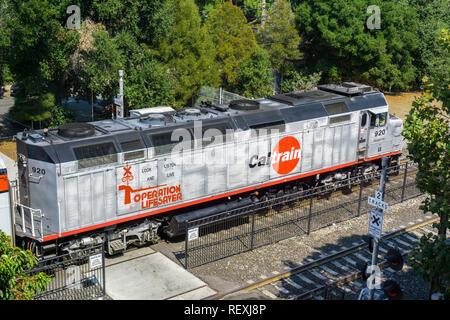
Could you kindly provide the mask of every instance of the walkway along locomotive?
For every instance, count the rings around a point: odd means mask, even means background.
[[[109,254],[124,251],[129,243],[140,244],[157,241],[162,233],[172,237],[185,233],[185,221],[251,204],[281,193],[321,185],[325,186],[356,175],[369,175],[379,167],[381,157],[390,156],[391,166],[398,161],[402,147],[402,120],[390,114],[384,95],[365,85],[350,82],[339,85],[322,85],[316,90],[306,92],[281,94],[262,99],[233,101],[229,104],[212,105],[121,119],[62,125],[58,129],[26,131],[17,134],[18,176],[18,195],[14,207],[14,229],[17,239],[26,247],[32,248],[38,256],[51,249],[58,253],[69,252],[104,241]],[[181,145],[180,153],[173,151]]]

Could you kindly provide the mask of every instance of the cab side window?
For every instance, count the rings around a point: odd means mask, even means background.
[[[371,122],[370,124],[371,128],[376,127],[382,127],[386,125],[387,119],[387,112],[386,112],[379,114],[375,114],[371,113]]]
[[[363,113],[361,119],[361,128],[364,128],[366,126],[367,122],[367,113]]]

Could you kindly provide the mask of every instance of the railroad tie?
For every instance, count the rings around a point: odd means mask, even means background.
[[[327,280],[329,279],[318,272],[314,270],[309,270],[309,272],[318,278],[322,280]]]
[[[301,274],[296,274],[293,276],[304,282],[311,284],[316,284],[311,280],[307,278],[307,277]]]
[[[407,248],[412,246],[411,245],[411,244],[404,241],[400,239],[396,238],[394,240]]]
[[[349,272],[350,271],[351,271],[347,266],[343,265],[336,261],[331,261],[332,264],[336,266],[336,267],[344,270]]]
[[[356,262],[350,258],[348,257],[344,257],[342,258],[353,266],[357,265],[356,264]]]
[[[419,240],[418,238],[414,238],[414,237],[408,234],[404,234],[403,236],[412,242],[418,242]]]
[[[286,278],[285,280],[284,278],[284,281],[295,288],[299,290],[304,288],[299,284],[295,282],[291,279],[290,278]]]
[[[378,250],[385,254],[389,251],[387,250],[380,245],[378,248]]]
[[[322,265],[318,267],[322,269],[326,272],[334,276],[338,276],[339,274],[333,270],[328,267],[324,265]]]
[[[261,292],[268,297],[274,300],[277,299],[279,298],[270,292],[270,291],[263,289],[262,288]]]
[[[273,287],[277,289],[278,291],[283,293],[287,295],[290,295],[291,292],[287,289],[279,285],[275,284],[273,284]]]

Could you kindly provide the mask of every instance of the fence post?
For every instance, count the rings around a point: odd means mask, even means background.
[[[189,224],[189,220],[186,221],[186,225],[185,242],[185,269],[188,269],[188,232]]]
[[[401,198],[401,202],[405,201],[404,200],[404,196],[406,184],[407,170],[408,166],[408,162],[406,162],[405,165],[404,176],[403,180],[403,184]]]
[[[309,236],[310,232],[311,221],[312,213],[312,209],[313,197],[314,196],[310,195],[310,200],[309,211],[308,226],[307,233]]]
[[[105,242],[102,243],[102,249],[101,247],[102,253],[102,270],[103,276],[102,274],[103,282],[103,296],[107,295],[106,294],[106,283],[105,266]]]
[[[359,217],[360,216],[361,200],[362,196],[363,184],[364,180],[362,179],[360,183],[359,197],[358,206],[358,212],[357,216]]]
[[[251,236],[250,250],[253,250],[254,236],[254,229],[255,215],[255,211],[253,211],[252,216],[251,234]]]

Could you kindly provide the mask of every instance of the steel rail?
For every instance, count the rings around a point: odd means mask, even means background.
[[[358,278],[362,276],[362,271],[358,271],[349,275],[330,282],[319,287],[310,290],[304,293],[297,295],[289,300],[305,300],[313,297],[324,291],[334,287],[338,287]],[[412,226],[400,229],[392,232],[383,237],[382,240],[386,240],[394,238],[405,233],[422,227],[439,220],[439,216],[416,224]],[[388,264],[388,260],[383,260],[377,265],[380,269],[384,267]],[[413,250],[409,250],[401,253],[403,257],[409,255]]]
[[[286,272],[280,274],[254,283],[249,285],[246,285],[236,289],[231,290],[225,293],[213,296],[206,300],[220,300],[230,295],[245,291],[250,291],[285,278],[289,277],[293,275],[313,268],[318,266],[340,258],[369,246],[367,243],[362,243],[340,251],[339,252],[313,261],[306,264],[295,267]],[[383,235],[382,240],[387,240],[399,235],[424,226],[439,220],[439,217],[435,217],[408,227],[402,228]],[[361,275],[361,272],[357,272],[347,277],[357,276]],[[319,289],[324,290],[325,286],[323,286]],[[307,292],[315,291],[317,289],[314,289]],[[338,279],[337,281],[344,279]]]

